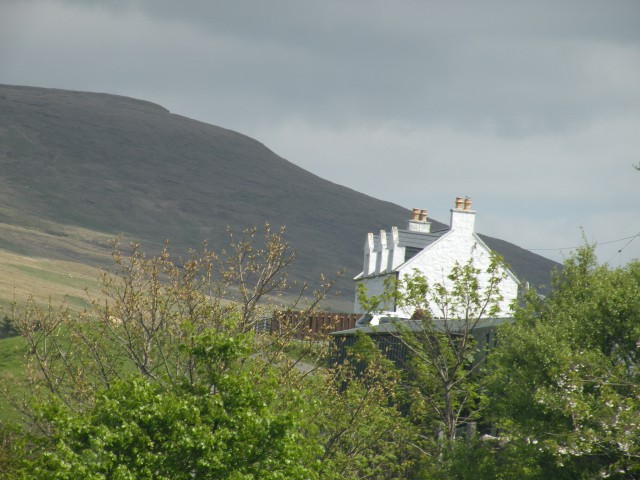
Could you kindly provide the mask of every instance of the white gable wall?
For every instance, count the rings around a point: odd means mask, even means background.
[[[440,282],[450,289],[452,283],[447,277],[457,262],[462,266],[471,258],[475,268],[480,269],[479,284],[481,289],[486,288],[490,277],[489,274],[485,273],[490,264],[490,249],[472,232],[461,230],[452,230],[400,267],[398,271],[399,278],[413,274],[416,269],[426,277],[430,286]],[[518,283],[512,274],[507,274],[507,278],[501,282],[500,288],[503,299],[500,305],[501,314],[496,316],[510,316],[509,307],[512,301],[517,298]],[[446,313],[440,311],[436,304],[432,303],[429,308],[436,317],[444,317]],[[409,316],[414,312],[402,312]]]

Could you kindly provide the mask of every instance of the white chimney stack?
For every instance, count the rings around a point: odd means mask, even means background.
[[[430,231],[430,224],[427,220],[427,210],[423,209],[413,208],[412,213],[412,217],[408,225],[408,230],[416,232],[429,233]]]
[[[375,245],[373,233],[368,233],[366,241],[364,247],[364,259],[363,272],[365,276],[373,274],[375,271],[377,260],[377,253],[375,250]]]
[[[462,197],[458,196],[455,201],[455,208],[451,210],[451,224],[450,222],[451,229],[461,233],[473,233],[475,228],[475,211],[471,210],[472,205],[471,198],[467,196],[463,199]]]

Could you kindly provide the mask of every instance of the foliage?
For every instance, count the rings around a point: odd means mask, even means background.
[[[203,376],[197,384],[184,383],[165,386],[147,381],[144,377],[136,376],[117,382],[97,396],[95,405],[78,415],[56,399],[43,408],[40,414],[50,426],[52,432],[45,438],[40,437],[43,453],[25,462],[23,473],[34,478],[158,478],[305,479],[317,478],[319,446],[313,436],[302,434],[306,410],[297,402],[299,393],[291,389],[287,392],[277,391],[275,370],[254,369],[242,363],[251,345],[250,333],[231,337],[211,331],[194,340],[193,354],[202,361]]]
[[[549,473],[548,464],[554,464],[553,459],[548,453],[541,452],[536,445],[529,443],[519,443],[484,435],[480,437],[472,437],[456,440],[452,448],[444,452],[442,460],[430,474],[430,478],[437,480],[454,479],[461,480],[512,480],[531,479],[544,480],[550,478],[576,478],[559,476]]]
[[[535,444],[541,454],[554,456],[554,464],[548,466],[547,475],[556,478],[637,478],[640,472],[640,262],[635,261],[625,267],[613,269],[597,263],[593,246],[584,246],[566,261],[562,270],[555,274],[552,291],[548,298],[542,298],[529,291],[524,305],[516,311],[516,323],[501,329],[499,347],[492,356],[492,380],[491,387],[496,420],[504,436],[517,444]]]
[[[13,337],[19,335],[18,331],[15,327],[11,319],[8,315],[4,315],[4,316],[0,322],[0,339]]]
[[[263,314],[269,312],[269,305],[276,303],[287,289],[286,268],[294,258],[281,236],[283,231],[273,234],[267,225],[262,249],[255,246],[255,229],[245,232],[237,240],[232,236],[228,251],[217,254],[205,248],[200,253],[192,252],[187,259],[173,259],[165,247],[159,256],[147,257],[135,244],[127,256],[115,243],[113,255],[115,266],[114,272],[102,271],[101,279],[105,301],[91,299],[92,309],[78,316],[65,306],[43,308],[30,301],[15,321],[29,348],[29,367],[33,396],[53,394],[70,407],[83,408],[92,403],[95,390],[106,388],[130,373],[137,372],[152,381],[169,384],[182,381],[195,382],[198,360],[188,348],[197,337],[209,329],[224,330],[230,335],[252,330]],[[279,346],[288,341],[299,325],[291,324],[281,330],[279,338],[262,339],[278,345],[270,350],[275,356],[280,353]],[[333,282],[319,288],[319,297],[308,306],[309,312]],[[228,322],[230,317],[239,317],[240,321]],[[268,296],[271,303],[260,304]]]
[[[325,451],[322,460],[330,465],[328,469],[338,478],[377,478],[381,479],[406,478],[415,467],[422,450],[419,432],[396,407],[400,375],[391,362],[384,357],[368,336],[360,334],[357,341],[348,351],[344,365],[333,370],[334,378],[330,385],[333,393],[329,398],[341,399],[322,412],[321,424],[326,433]]]
[[[319,336],[301,348],[297,337],[306,315],[289,315],[276,332],[263,332],[256,328],[267,313],[300,309],[302,294],[285,306],[281,295],[287,290],[286,269],[293,258],[280,236],[267,230],[262,249],[254,246],[254,230],[232,239],[227,252],[216,254],[207,250],[184,259],[173,259],[165,248],[159,256],[148,257],[135,246],[127,256],[118,247],[114,250],[115,270],[101,274],[106,301],[92,300],[92,309],[79,316],[65,308],[41,308],[30,302],[15,321],[25,339],[31,395],[23,401],[13,396],[14,405],[30,419],[20,440],[32,442],[31,454],[14,473],[25,477],[60,478],[245,478],[402,478],[414,459],[413,433],[390,400],[393,382],[386,384],[393,374],[376,359],[363,375],[355,375],[348,366],[331,365],[325,358],[329,353],[326,338]],[[306,305],[308,315],[333,283],[329,282],[316,290],[317,296]],[[8,396],[13,384],[6,382]]]
[[[11,398],[28,420],[23,426],[0,426],[0,473],[7,478],[230,478],[414,479],[472,478],[511,479],[638,478],[640,468],[640,261],[615,269],[597,264],[592,246],[579,249],[555,275],[550,296],[544,298],[529,290],[515,312],[515,323],[500,326],[498,347],[488,356],[476,336],[499,311],[504,266],[497,256],[483,273],[471,263],[456,265],[442,283],[429,284],[419,273],[401,279],[379,298],[361,298],[372,310],[392,299],[399,306],[417,311],[416,320],[393,323],[388,330],[409,354],[400,373],[370,336],[358,335],[342,364],[331,363],[327,339],[298,340],[305,315],[284,315],[276,332],[256,329],[267,313],[294,309],[300,304],[285,305],[281,294],[287,290],[286,269],[293,258],[280,237],[267,231],[263,249],[253,246],[255,231],[246,232],[221,255],[205,250],[186,259],[173,259],[166,249],[157,257],[146,257],[136,246],[128,256],[115,249],[116,270],[101,274],[107,301],[92,301],[92,309],[79,316],[65,308],[41,308],[31,302],[12,320],[24,338],[5,340],[26,346],[30,398]],[[469,434],[478,419],[496,428],[495,436]],[[332,282],[322,286],[308,306],[309,314]],[[16,382],[4,379],[6,394],[16,392]]]

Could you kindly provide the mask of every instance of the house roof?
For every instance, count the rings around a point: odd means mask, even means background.
[[[449,232],[449,229],[443,229],[438,231],[429,233],[406,230],[398,230],[399,238],[399,245],[402,247],[411,247],[423,249],[434,242],[446,233]]]
[[[449,231],[449,229],[444,229],[434,232],[429,233],[398,229],[399,245],[401,247],[418,248],[423,249],[434,242],[443,235]],[[381,246],[380,235],[373,235],[374,246],[378,251]],[[391,232],[385,232],[387,245],[392,245],[393,241]]]

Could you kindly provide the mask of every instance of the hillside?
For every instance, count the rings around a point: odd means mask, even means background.
[[[366,233],[395,225],[404,227],[409,216],[408,210],[322,179],[294,165],[245,135],[176,115],[153,103],[113,95],[0,85],[0,249],[16,254],[96,265],[107,262],[108,238],[120,234],[141,242],[147,249],[156,249],[168,238],[175,253],[198,247],[206,239],[215,250],[226,244],[226,225],[238,229],[266,223],[287,226],[287,239],[298,254],[292,276],[316,284],[321,271],[330,275],[345,266],[347,274],[341,285],[347,306],[351,304],[353,288],[350,279],[361,269],[362,247]],[[535,285],[548,284],[548,274],[556,263],[501,240],[483,237],[488,244],[503,255],[517,275]],[[443,225],[433,221],[435,229]]]

